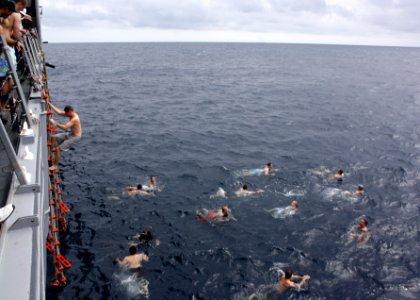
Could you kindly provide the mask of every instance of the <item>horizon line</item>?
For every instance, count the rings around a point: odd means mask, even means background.
[[[293,42],[273,42],[251,41],[88,41],[90,42],[83,41],[61,42],[51,42],[47,40],[42,42],[45,44],[107,44],[130,43],[134,44],[139,43],[147,44],[145,43],[164,44],[174,44],[178,43],[191,44],[197,43],[198,44],[202,43],[203,44],[266,44],[299,45],[303,45],[326,46],[344,46],[367,47],[377,47],[400,48],[420,48],[420,46],[400,45],[388,45],[366,44],[327,43]]]

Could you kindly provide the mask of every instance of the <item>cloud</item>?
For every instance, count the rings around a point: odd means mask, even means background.
[[[142,30],[173,31],[186,32],[195,31],[199,37],[201,32],[251,32],[266,35],[280,34],[301,36],[312,35],[321,37],[346,35],[350,41],[352,37],[370,36],[374,45],[376,36],[387,36],[394,41],[397,35],[404,36],[404,44],[412,35],[414,45],[420,34],[420,4],[418,0],[235,0],[128,0],[124,1],[110,0],[105,1],[93,0],[43,0],[44,12],[43,22],[49,32],[72,29],[79,30],[96,30],[100,28],[108,32]]]

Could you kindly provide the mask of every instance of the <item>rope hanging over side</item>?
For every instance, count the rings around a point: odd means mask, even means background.
[[[64,270],[70,268],[72,265],[61,252],[60,233],[67,232],[67,221],[65,217],[71,210],[63,200],[61,181],[58,168],[57,170],[49,171],[49,205],[50,209],[49,216],[49,233],[46,242],[46,249],[53,257],[52,261],[54,268],[54,277],[50,285],[59,288],[66,286],[68,278],[64,274]],[[49,93],[45,62],[43,65],[43,74],[42,82],[43,88],[41,98],[47,102],[47,123],[48,124],[52,114],[50,103],[51,99]],[[57,132],[57,129],[50,125],[47,126],[48,139],[47,143],[48,147],[48,156],[49,166],[51,166],[57,152],[52,140],[52,135]]]

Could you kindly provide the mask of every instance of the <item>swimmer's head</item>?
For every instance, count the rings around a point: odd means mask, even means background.
[[[344,175],[344,170],[343,169],[339,169],[337,172],[337,174],[341,176],[342,175]]]
[[[359,221],[359,226],[362,228],[366,227],[368,224],[368,220],[367,222],[366,218],[361,218]]]
[[[129,251],[130,255],[135,255],[137,251],[137,250],[136,246],[132,245],[131,247],[130,245]]]
[[[142,190],[142,185],[140,184],[138,184],[137,187],[138,190]]]
[[[67,105],[64,109],[65,116],[69,117],[73,117],[75,114],[73,107],[69,105]]]
[[[247,185],[243,185],[242,188],[244,190],[248,190],[248,186]]]
[[[357,191],[359,192],[363,192],[364,191],[364,187],[360,185],[357,187]]]
[[[293,273],[291,269],[287,269],[284,273],[284,275],[286,279],[290,279],[292,277]]]
[[[299,204],[297,200],[293,200],[290,205],[290,206],[294,208],[298,208]]]
[[[268,169],[270,169],[271,170],[273,166],[274,165],[270,162],[268,163],[267,164]]]
[[[142,232],[142,236],[144,236],[148,238],[149,239],[153,239],[151,232],[151,231],[150,229],[146,229]]]
[[[227,206],[223,206],[225,207],[222,207],[222,211],[223,217],[227,217],[229,213],[229,208]]]
[[[151,175],[150,177],[150,181],[152,184],[156,184],[156,176],[155,175]]]

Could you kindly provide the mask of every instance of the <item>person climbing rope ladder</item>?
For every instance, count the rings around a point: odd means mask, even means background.
[[[69,120],[67,123],[63,124],[57,122],[51,118],[49,121],[51,125],[55,126],[65,131],[66,132],[58,133],[52,136],[52,141],[53,145],[58,145],[55,149],[55,155],[50,170],[54,170],[58,169],[58,162],[61,155],[61,151],[66,151],[70,149],[70,147],[77,143],[81,139],[82,133],[81,123],[78,114],[74,110],[72,106],[66,106],[63,111],[62,111],[50,103],[52,110],[57,114],[61,116],[65,116],[69,118]],[[66,130],[70,129],[70,131]]]

